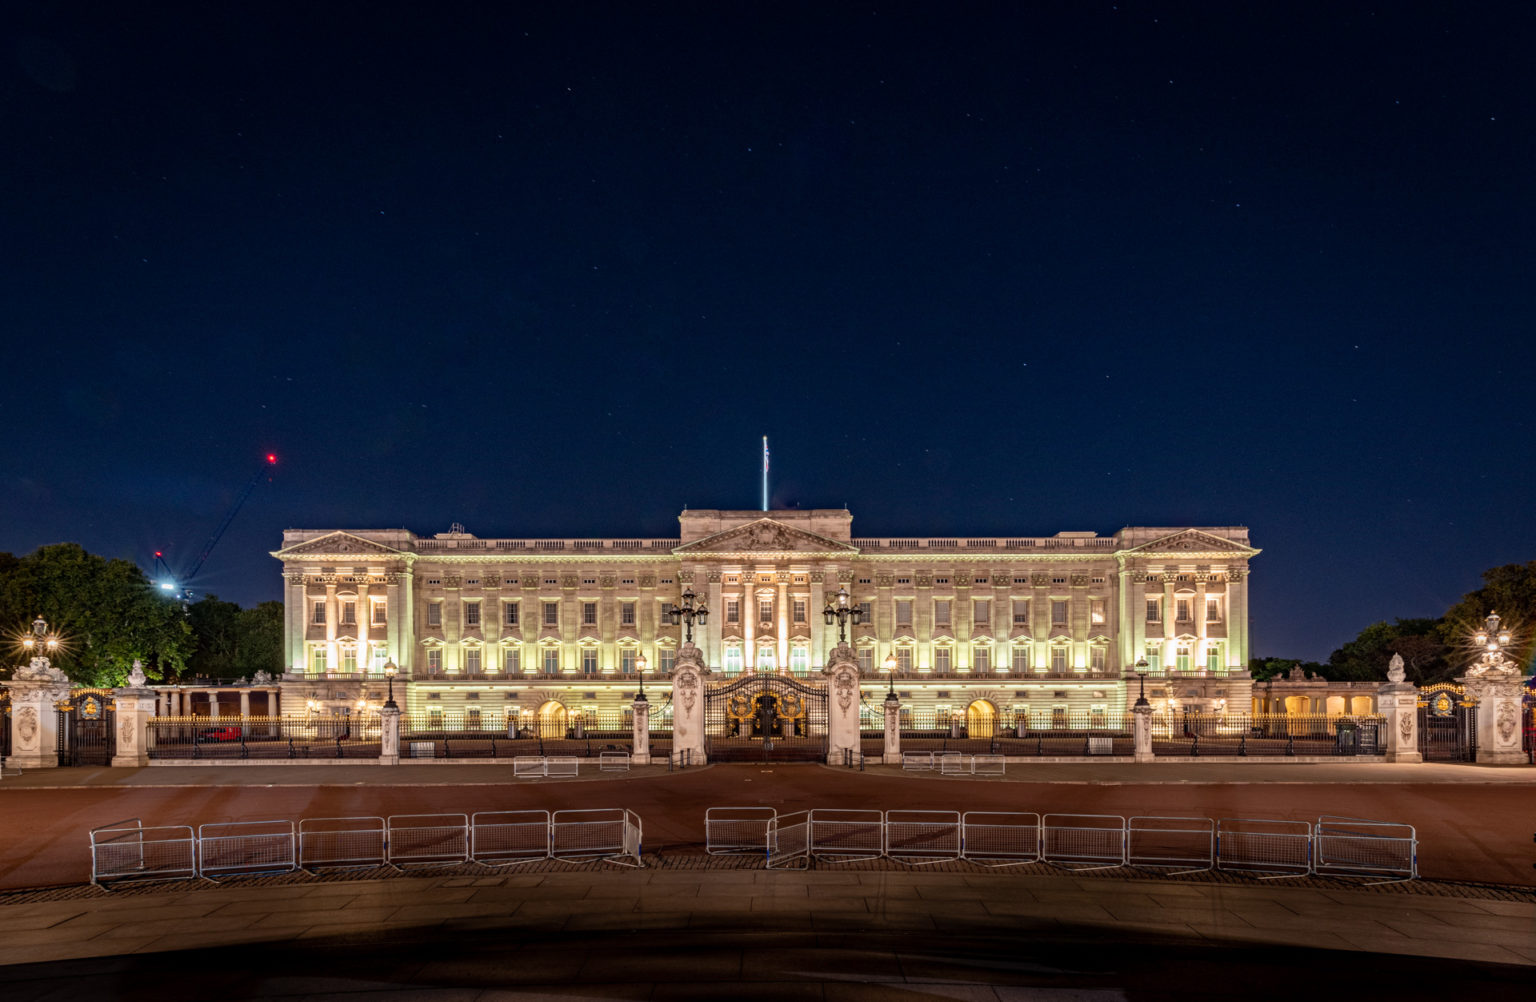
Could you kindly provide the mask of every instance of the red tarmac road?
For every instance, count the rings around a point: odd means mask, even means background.
[[[982,810],[1307,820],[1330,814],[1407,823],[1417,827],[1421,875],[1430,878],[1535,886],[1536,789],[1527,784],[1172,783],[1149,785],[1108,785],[980,781],[883,771],[859,774],[817,766],[735,765],[669,774],[579,781],[454,786],[448,778],[434,785],[194,786],[156,787],[100,786],[59,789],[9,788],[0,794],[0,890],[82,883],[89,879],[88,829],[137,816],[147,825],[260,820],[499,810],[625,807],[642,818],[646,852],[703,845],[704,812],[708,807],[762,805],[786,812],[811,808]]]

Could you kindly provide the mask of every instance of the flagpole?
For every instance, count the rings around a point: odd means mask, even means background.
[[[769,509],[768,474],[769,470],[769,454],[768,437],[764,434],[763,439],[762,495],[762,509],[765,513]]]

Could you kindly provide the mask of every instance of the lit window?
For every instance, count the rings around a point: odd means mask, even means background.
[[[466,674],[477,675],[481,673],[482,659],[482,651],[478,648],[467,648],[464,653],[464,670]]]
[[[385,601],[373,601],[371,604],[371,621],[372,625],[386,625],[386,613],[387,607]]]
[[[342,648],[341,669],[347,673],[355,673],[357,669],[357,647],[349,645]]]
[[[670,674],[674,668],[675,664],[675,651],[668,649],[663,649],[660,653],[659,657],[660,665],[659,669],[662,674]]]
[[[1064,646],[1056,646],[1051,649],[1051,669],[1053,673],[1065,673],[1068,669],[1068,649]]]
[[[1176,620],[1179,622],[1186,622],[1190,620],[1191,616],[1191,604],[1189,599],[1185,598],[1178,598],[1176,601]]]
[[[978,673],[986,673],[991,671],[991,652],[989,647],[983,646],[975,646],[972,651],[972,662],[974,671]]]
[[[439,648],[430,648],[427,652],[427,663],[428,673],[434,675],[442,673],[442,650]]]
[[[341,623],[344,625],[355,625],[356,621],[356,605],[354,601],[348,600],[341,603]]]
[[[1222,618],[1221,611],[1221,601],[1219,597],[1213,596],[1207,596],[1206,603],[1206,622],[1220,622]]]
[[[1101,598],[1090,598],[1090,623],[1093,625],[1104,625],[1106,622],[1107,610],[1107,604],[1105,599]]]
[[[1021,644],[1013,647],[1011,654],[1012,660],[1012,670],[1017,673],[1028,672],[1030,665],[1030,647],[1026,644]]]
[[[897,649],[897,670],[900,672],[911,672],[912,668],[913,652],[911,647],[902,647]]]
[[[1177,670],[1181,672],[1186,672],[1190,670],[1191,664],[1191,654],[1190,647],[1186,644],[1179,644],[1176,649],[1176,662]]]
[[[861,675],[867,675],[873,671],[873,649],[868,647],[862,647],[857,650],[858,665]]]
[[[636,650],[629,648],[625,648],[620,650],[620,671],[626,674],[631,674],[635,671],[636,655]]]
[[[317,646],[312,649],[311,666],[312,670],[317,673],[324,673],[327,669],[327,649],[323,646]]]
[[[1106,659],[1107,649],[1102,646],[1095,646],[1090,649],[1090,669],[1095,672],[1104,672],[1106,665]]]
[[[809,650],[802,646],[791,647],[790,658],[790,670],[797,675],[806,675],[809,670]]]
[[[1154,671],[1160,670],[1161,666],[1161,644],[1148,644],[1146,648],[1144,656],[1149,670]]]
[[[516,648],[506,648],[503,654],[503,669],[507,674],[519,673],[521,669],[520,658],[521,651]]]
[[[950,672],[952,665],[952,653],[950,647],[936,647],[933,652],[934,656],[934,671],[938,674],[946,674]]]
[[[1220,645],[1216,643],[1209,643],[1206,649],[1206,665],[1207,669],[1214,672],[1218,671],[1222,668]]]
[[[763,646],[758,649],[756,666],[758,671],[765,672],[772,672],[777,670],[775,655],[775,649],[771,646]]]
[[[759,622],[766,623],[772,622],[773,618],[773,603],[772,599],[759,599]]]
[[[596,674],[598,670],[598,655],[596,649],[592,648],[583,648],[581,655],[581,664],[583,674],[590,675]]]
[[[724,669],[727,674],[739,674],[743,668],[743,652],[741,647],[732,645],[724,650]]]
[[[542,659],[542,669],[544,674],[549,675],[554,675],[559,673],[559,653],[557,649],[553,648],[547,648],[543,650]]]

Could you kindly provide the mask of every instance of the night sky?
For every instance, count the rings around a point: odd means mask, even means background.
[[[10,388],[0,405],[9,453],[0,495],[0,550],[72,540],[106,556],[188,565],[269,450],[279,455],[193,586],[245,604],[281,595],[276,550],[285,527],[446,529],[455,520],[480,536],[671,536],[682,507],[757,508],[760,435],[772,437],[772,505],[851,508],[855,535],[1030,535],[1135,525],[1250,525],[1255,654],[1320,658],[1376,619],[1440,614],[1491,566],[1536,558],[1529,383],[1536,359],[1536,199],[1532,196],[1535,14],[1530,4],[1106,4],[573,4],[17,3],[0,20],[0,298]]]

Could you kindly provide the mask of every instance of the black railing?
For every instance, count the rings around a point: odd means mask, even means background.
[[[376,758],[381,754],[381,730],[378,716],[359,717],[273,718],[251,717],[157,717],[148,722],[147,748],[150,759],[287,759]]]

